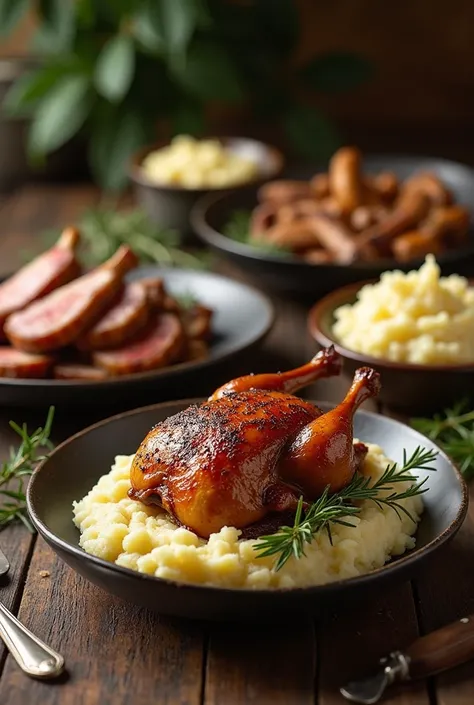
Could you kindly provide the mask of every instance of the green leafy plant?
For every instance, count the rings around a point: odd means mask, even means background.
[[[335,128],[322,112],[306,102],[307,90],[325,94],[354,89],[372,76],[372,66],[366,59],[348,53],[326,54],[314,57],[302,67],[295,67],[293,58],[300,34],[300,21],[295,0],[108,0],[0,0],[0,34],[8,35],[29,9],[34,8],[38,16],[39,27],[33,41],[34,52],[42,58],[38,67],[19,79],[6,97],[4,109],[9,115],[31,118],[27,148],[31,158],[39,161],[77,135],[83,135],[88,144],[88,158],[95,180],[107,190],[119,190],[126,181],[126,162],[133,151],[159,134],[163,137],[182,132],[198,135],[204,131],[206,110],[212,104],[242,104],[256,122],[279,124],[292,145],[306,156],[325,158],[337,148],[340,140]]]
[[[420,495],[427,491],[426,483],[428,478],[420,480],[412,472],[418,470],[433,470],[431,463],[435,460],[437,453],[418,447],[409,458],[404,449],[402,466],[398,467],[396,463],[389,465],[379,479],[373,484],[369,478],[356,474],[349,485],[337,493],[330,494],[328,487],[319,499],[304,509],[303,498],[299,500],[293,526],[283,526],[275,534],[264,536],[254,545],[259,557],[276,556],[274,567],[276,571],[280,570],[293,555],[297,560],[305,555],[305,546],[311,543],[319,532],[326,530],[331,541],[330,523],[353,527],[349,520],[351,516],[357,516],[362,509],[353,502],[371,500],[380,508],[387,506],[394,510],[400,518],[402,513],[415,520],[400,502],[405,499]],[[399,482],[410,483],[407,489],[397,492],[393,487]]]
[[[433,418],[416,418],[411,421],[413,427],[437,443],[452,459],[458,466],[463,475],[468,479],[474,478],[474,412],[467,401],[460,401],[459,403],[440,414],[436,414]]]
[[[180,246],[179,235],[176,231],[163,228],[152,222],[140,208],[123,211],[106,204],[85,211],[76,223],[81,235],[81,260],[89,267],[95,266],[110,258],[122,244],[129,245],[142,263],[151,263],[166,266],[199,269],[205,268],[211,263],[208,253],[187,251]],[[50,246],[58,239],[60,232],[55,228],[44,233],[45,246]]]
[[[45,451],[53,449],[53,445],[50,439],[51,430],[54,414],[54,408],[50,407],[44,427],[39,427],[30,436],[26,424],[20,426],[14,422],[10,422],[11,428],[19,435],[21,442],[17,449],[11,448],[9,459],[0,466],[0,530],[15,521],[20,521],[32,532],[33,528],[28,516],[26,508],[26,500],[24,484],[26,478],[32,474],[37,464],[46,458]]]

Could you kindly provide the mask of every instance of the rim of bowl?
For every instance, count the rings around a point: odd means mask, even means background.
[[[336,339],[323,323],[324,318],[329,315],[333,316],[335,309],[343,305],[353,302],[356,295],[365,285],[377,283],[380,279],[370,279],[340,287],[322,298],[311,307],[307,319],[307,327],[310,334],[315,341],[324,347],[333,345],[342,356],[361,364],[375,367],[392,369],[401,371],[428,372],[440,373],[447,372],[474,372],[474,363],[456,364],[435,364],[431,365],[418,363],[398,362],[357,352],[346,347]],[[470,285],[474,284],[474,280],[469,279]]]
[[[265,175],[260,170],[261,162],[256,162],[260,172],[250,180],[231,186],[215,188],[188,188],[178,185],[160,184],[148,178],[142,168],[143,159],[151,152],[165,147],[170,144],[170,140],[162,140],[143,146],[130,157],[128,168],[128,174],[131,180],[136,184],[164,191],[203,195],[208,193],[219,194],[230,192],[261,183],[274,178],[282,172],[286,161],[283,152],[275,146],[260,140],[251,137],[227,136],[209,136],[204,139],[216,140],[224,144],[232,141],[258,145],[265,150],[267,156],[272,163],[272,167]]]
[[[202,191],[201,195],[191,208],[189,217],[192,228],[205,243],[227,253],[231,253],[251,259],[278,264],[289,265],[302,268],[319,269],[350,269],[354,271],[361,270],[365,271],[373,269],[375,273],[382,270],[400,267],[405,264],[411,268],[416,268],[423,263],[424,257],[411,260],[406,264],[392,258],[385,258],[372,262],[357,261],[351,264],[329,263],[310,263],[295,255],[290,254],[275,255],[261,250],[246,243],[235,240],[213,227],[208,221],[208,213],[210,208],[236,191],[256,185],[248,182],[240,188]],[[473,241],[464,247],[446,251],[439,256],[437,261],[442,264],[458,261],[463,256],[474,254],[474,209],[471,213]],[[378,158],[384,155],[371,155]],[[314,172],[321,173],[321,169]]]
[[[117,565],[117,564],[87,553],[78,545],[72,545],[49,529],[35,511],[32,497],[37,477],[51,457],[82,436],[113,421],[167,406],[201,403],[203,399],[197,398],[186,399],[149,405],[114,415],[95,423],[71,436],[55,448],[46,459],[41,462],[32,474],[26,493],[28,513],[39,532],[48,538],[52,543],[68,553],[84,560],[88,560],[100,567],[119,572],[127,576],[133,576],[137,579],[158,581],[174,588],[189,589],[218,593],[244,594],[248,591],[242,589],[175,581],[167,578],[160,578]],[[449,457],[434,441],[430,441],[438,448],[438,455],[448,463],[454,473],[461,491],[461,498],[456,516],[445,530],[421,548],[416,548],[376,569],[364,574],[319,585],[301,587],[266,589],[252,589],[251,594],[301,594],[302,592],[315,591],[328,593],[335,589],[342,589],[347,586],[364,584],[382,574],[396,573],[403,566],[409,566],[430,555],[456,534],[466,518],[469,502],[468,486],[459,469]],[[377,413],[361,410],[356,413],[378,418]],[[400,427],[408,426],[395,419],[389,418],[390,423]],[[317,405],[320,401],[310,401]]]

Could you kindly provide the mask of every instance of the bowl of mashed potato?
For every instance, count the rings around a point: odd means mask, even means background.
[[[169,143],[149,146],[142,149],[133,156],[129,171],[130,178],[134,185],[138,200],[153,220],[166,227],[175,228],[185,233],[189,230],[189,213],[196,200],[205,193],[239,189],[249,185],[262,183],[273,178],[281,172],[284,162],[283,154],[274,147],[253,139],[236,137],[198,139],[187,135],[177,135]]]
[[[308,319],[310,333],[320,345],[334,344],[344,358],[348,372],[363,364],[373,367],[382,372],[384,381],[380,398],[389,407],[410,413],[426,413],[442,409],[474,393],[474,347],[474,285],[467,279],[455,274],[443,277],[434,256],[429,254],[419,269],[406,272],[396,270],[384,272],[378,280],[363,282],[338,289],[321,300],[311,309]]]

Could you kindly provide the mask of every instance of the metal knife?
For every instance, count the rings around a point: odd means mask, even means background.
[[[380,660],[379,665],[379,670],[371,676],[349,683],[340,689],[341,693],[347,700],[364,705],[373,705],[381,699],[387,687],[397,682],[407,682],[433,675],[462,664],[474,658],[474,613],[416,640],[405,650],[392,652],[389,656]]]
[[[5,574],[9,571],[10,566],[8,561],[5,555],[0,548],[0,576],[4,575]]]

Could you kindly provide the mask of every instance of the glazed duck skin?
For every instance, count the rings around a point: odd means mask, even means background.
[[[328,485],[333,491],[346,486],[360,466],[366,451],[364,444],[353,444],[353,416],[359,404],[379,392],[379,374],[369,368],[362,368],[356,372],[351,388],[341,404],[326,414],[312,404],[289,393],[321,377],[340,373],[340,359],[334,348],[323,351],[306,365],[284,373],[241,377],[220,388],[203,404],[192,406],[160,423],[151,430],[138,449],[131,468],[129,497],[147,504],[157,504],[171,514],[179,523],[205,538],[227,526],[245,529],[261,525],[279,513],[283,516],[295,511],[300,495],[308,502],[320,495]]]

